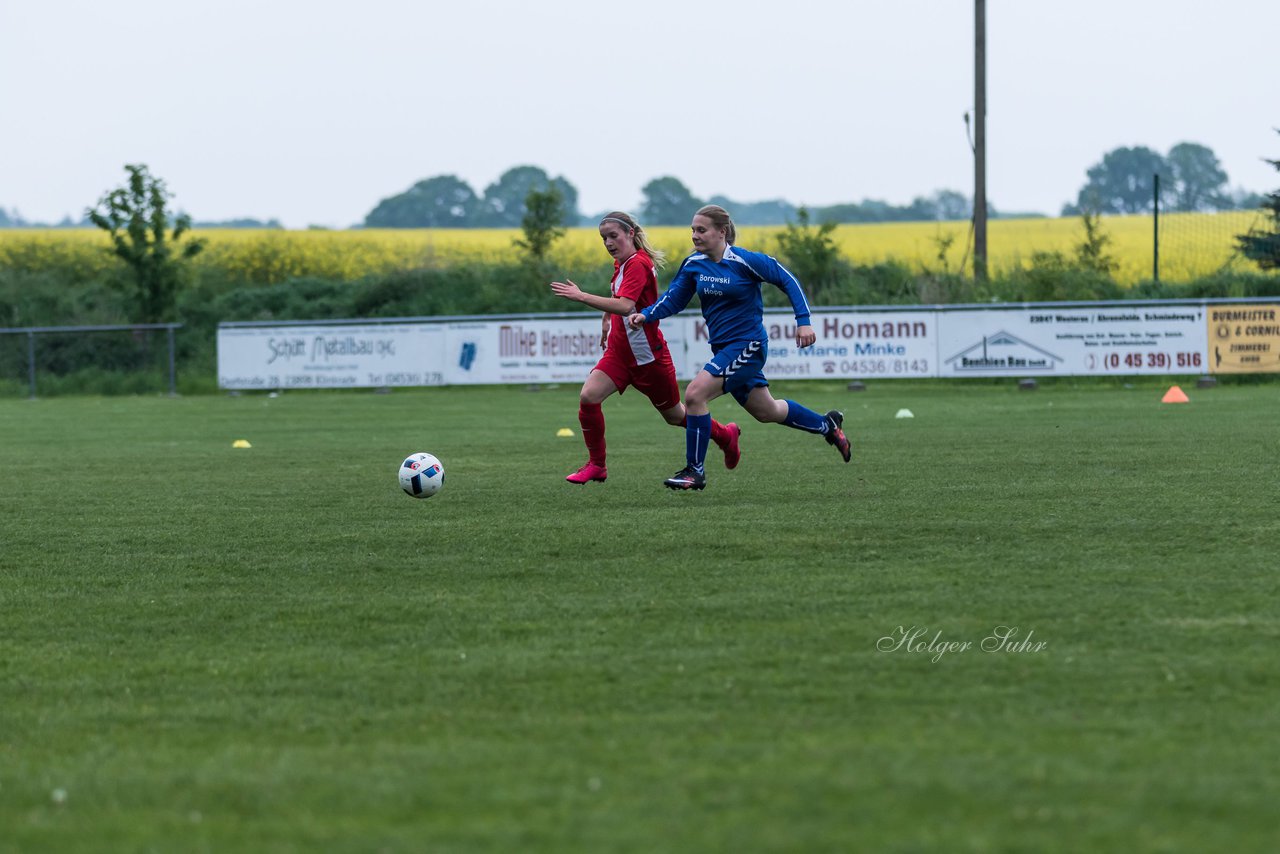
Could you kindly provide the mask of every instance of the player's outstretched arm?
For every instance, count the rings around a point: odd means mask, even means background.
[[[626,298],[604,297],[582,291],[571,279],[563,282],[553,282],[549,285],[554,295],[580,303],[594,309],[612,314],[626,316],[635,310],[635,302]]]
[[[793,308],[797,322],[797,342],[800,347],[808,346],[816,341],[816,335],[806,344],[800,343],[800,330],[807,327],[812,334],[811,317],[811,310],[803,288],[797,278],[774,258],[765,254],[742,250],[742,254],[749,259],[751,267],[762,279],[775,285],[785,293]]]
[[[584,294],[578,286],[569,279],[564,282],[555,281],[550,284],[551,289],[554,295],[574,301],[581,302]]]

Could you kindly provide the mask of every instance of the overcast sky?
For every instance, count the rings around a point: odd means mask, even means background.
[[[455,173],[479,193],[512,165],[534,164],[578,187],[582,212],[638,208],[645,182],[674,174],[697,195],[820,205],[874,198],[900,205],[943,188],[973,194],[973,166],[963,118],[973,107],[974,0],[737,0],[729,3],[470,0],[226,0],[191,4],[169,0],[0,0],[0,207],[37,222],[75,216],[124,180],[124,163],[144,163],[167,182],[178,206],[198,219],[275,218],[292,228],[357,225],[380,200],[430,176]],[[1085,182],[1085,171],[1113,147],[1144,145],[1163,153],[1184,140],[1215,150],[1236,189],[1274,191],[1280,176],[1263,158],[1280,159],[1280,89],[1274,67],[1280,0],[988,0],[988,197],[1000,210],[1057,213]]]

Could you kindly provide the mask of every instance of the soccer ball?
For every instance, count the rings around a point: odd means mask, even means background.
[[[436,494],[443,488],[445,474],[442,464],[435,456],[427,453],[414,453],[407,457],[400,466],[398,476],[400,486],[409,496],[426,499]]]

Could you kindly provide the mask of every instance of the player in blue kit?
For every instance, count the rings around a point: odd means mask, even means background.
[[[713,357],[685,389],[686,427],[686,467],[663,483],[674,490],[703,489],[705,484],[704,464],[711,432],[709,402],[728,392],[759,422],[780,424],[823,436],[828,444],[835,446],[846,463],[851,459],[850,444],[842,429],[843,413],[833,410],[821,415],[791,400],[777,400],[771,395],[763,370],[767,358],[768,338],[763,321],[762,283],[768,282],[785,291],[795,311],[797,347],[809,347],[816,341],[807,300],[797,279],[772,257],[733,246],[737,231],[728,212],[717,204],[700,207],[691,224],[694,252],[685,259],[666,291],[656,303],[627,317],[633,329],[680,312],[697,292],[707,326]]]

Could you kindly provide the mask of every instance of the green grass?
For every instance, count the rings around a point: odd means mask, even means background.
[[[856,395],[833,383],[776,384],[775,390],[818,408],[843,407],[856,452],[849,466],[816,437],[751,421],[725,399],[713,411],[744,424],[742,466],[725,473],[713,448],[705,493],[672,494],[659,483],[683,464],[683,439],[634,394],[608,401],[609,482],[573,488],[561,479],[585,459],[579,439],[556,439],[557,428],[576,425],[576,389],[458,389],[233,397],[0,399],[0,851],[1270,851],[1280,846],[1274,808],[1280,797],[1276,460],[1280,453],[1280,385],[1189,388],[1191,405],[1160,405],[1163,379],[1128,388],[1061,382],[1028,394],[1008,385],[882,383]],[[445,491],[426,502],[409,499],[394,484],[397,461],[418,449],[438,454],[448,470]],[[976,646],[950,655],[876,649],[901,626]],[[984,652],[975,647],[1001,625],[1048,644],[1040,651]]]

